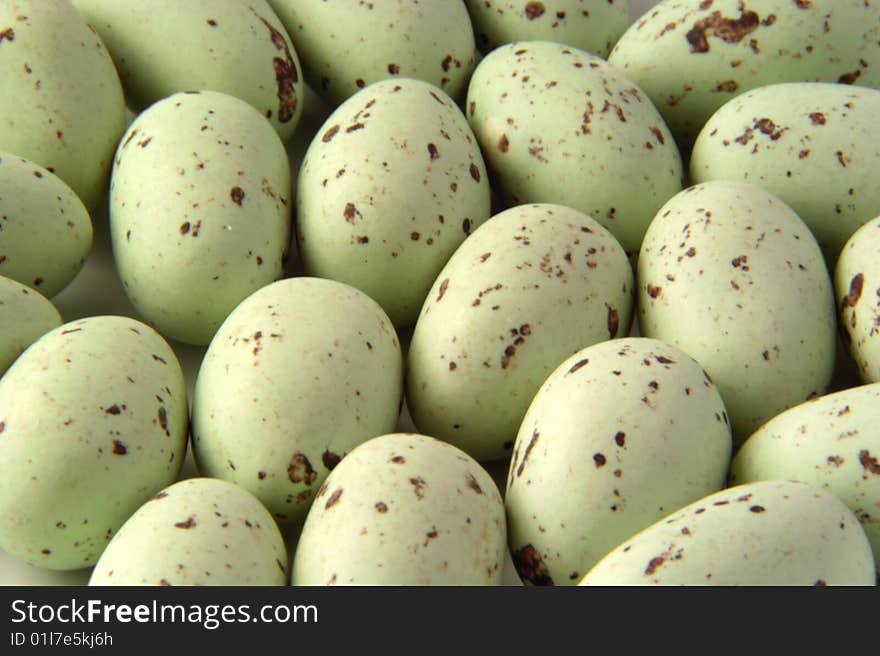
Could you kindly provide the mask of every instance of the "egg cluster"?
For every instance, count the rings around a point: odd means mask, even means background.
[[[153,0],[7,0],[0,5],[0,546],[13,561],[57,572],[87,568],[90,585],[628,585],[875,585],[880,550],[880,3],[846,0],[664,0],[633,22],[623,0]],[[62,317],[63,299],[103,248],[112,262],[111,281],[90,278],[92,303]],[[125,297],[124,312],[107,311],[102,289],[117,284]]]

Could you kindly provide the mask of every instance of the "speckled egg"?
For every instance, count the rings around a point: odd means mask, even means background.
[[[737,94],[768,84],[802,81],[836,82],[874,87],[880,86],[880,4],[855,0],[665,0],[626,31],[609,55],[609,61],[642,87],[660,110],[672,131],[686,143],[692,141],[713,113]]]
[[[366,86],[388,78],[415,78],[431,83],[456,99],[463,95],[474,64],[476,52],[473,31],[466,7],[458,0],[386,0],[367,2],[359,0],[268,0],[295,42],[309,86],[335,106]]]
[[[43,336],[17,359],[0,381],[0,547],[9,554],[32,565],[59,570],[76,569],[93,565],[115,532],[142,503],[177,478],[186,449],[187,405],[183,374],[172,349],[153,329],[128,317],[96,316],[64,324]]]
[[[676,509],[725,487],[731,452],[731,434],[724,405],[717,389],[707,378],[700,365],[681,350],[648,338],[626,338],[589,346],[567,359],[550,375],[533,400],[518,433],[507,479],[506,506],[509,544],[518,573],[524,582],[534,585],[574,585],[606,554],[620,543]]]
[[[284,141],[292,136],[301,115],[304,92],[300,65],[296,51],[284,27],[265,0],[244,0],[218,2],[214,0],[152,0],[147,3],[128,3],[115,0],[73,0],[76,8],[101,36],[115,62],[129,104],[138,111],[176,92],[198,89],[208,89],[226,93],[247,101],[270,121]]]
[[[876,216],[854,233],[845,246],[837,262],[834,273],[834,283],[840,321],[840,332],[857,367],[860,376],[864,382],[880,382],[880,262],[877,257],[880,252],[880,216]]]
[[[62,317],[52,303],[38,292],[12,279],[0,276],[0,377],[24,350],[43,335],[62,324]]]
[[[588,345],[628,334],[633,312],[633,274],[621,245],[598,222],[576,210],[558,205],[537,205],[514,207],[493,217],[461,245],[437,278],[418,317],[407,356],[407,406],[419,431],[449,441],[479,460],[502,459],[510,455],[516,434],[535,392],[561,361]]]
[[[789,481],[764,481],[728,488],[682,508],[624,542],[595,566],[581,581],[580,585],[648,585],[781,586],[874,585],[874,564],[869,543],[858,521],[844,503],[830,493],[801,482]]]
[[[390,434],[374,438],[354,449],[328,477],[306,519],[292,565],[292,585],[483,585],[500,585],[505,553],[505,522],[502,498],[490,475],[475,461],[455,447],[434,438],[413,434]]]
[[[136,511],[118,531],[102,554],[89,580],[89,586],[242,586],[278,586],[287,584],[287,552],[281,533],[271,516],[255,497],[237,485],[211,478],[193,478],[178,482],[160,491]]]
[[[491,169],[497,177],[499,190],[509,203],[557,203],[577,209],[595,218],[613,234],[628,252],[637,252],[648,224],[662,204],[681,189],[682,167],[679,152],[660,114],[642,90],[603,60],[578,49],[555,43],[534,41],[509,44],[496,49],[478,64],[468,90],[467,115]]]
[[[773,415],[825,391],[831,378],[836,350],[836,326],[831,281],[818,244],[803,221],[784,203],[757,186],[742,182],[713,181],[688,188],[665,204],[647,231],[638,264],[638,297],[641,334],[678,346],[702,365],[720,389],[738,443]]]
[[[808,225],[822,247],[828,250],[833,259],[857,228],[880,213],[880,188],[876,173],[880,165],[880,90],[829,83],[789,83],[763,87],[741,95],[718,110],[706,124],[695,143],[690,164],[691,177],[695,183],[716,179],[745,180],[761,186],[788,204]]]
[[[93,232],[90,216],[77,195],[59,178],[44,168],[28,160],[0,151],[0,275],[14,279],[35,289],[50,298],[63,289],[79,272],[92,245]]]
[[[3,90],[3,101],[0,105],[0,149],[34,161],[57,175],[75,191],[87,208],[96,207],[106,191],[114,149],[125,128],[125,106],[122,88],[114,65],[100,38],[79,15],[68,0],[12,0],[0,5],[0,55],[4,64],[0,68],[0,86]]]
[[[471,231],[488,219],[490,212],[490,191],[481,152],[461,111],[443,91],[425,82],[410,79],[380,81],[351,97],[331,114],[310,144],[299,172],[297,198],[297,234],[299,250],[306,274],[338,280],[357,287],[375,299],[397,325],[412,325],[439,270]]]
[[[300,277],[276,282],[256,292],[240,304],[219,329],[204,358],[195,385],[192,420],[194,454],[201,474],[233,481],[256,495],[281,522],[303,518],[327,475],[353,447],[370,438],[395,430],[402,396],[403,363],[400,346],[389,318],[373,300],[350,286],[330,280]]]
[[[290,239],[290,166],[283,144],[269,123],[248,103],[220,92],[204,91],[175,94],[151,106],[134,121],[118,147],[111,183],[110,223],[114,259],[127,296],[143,317],[166,336],[191,344],[207,344],[230,311],[249,294],[281,277]]]
[[[738,452],[731,466],[730,481],[739,484],[761,480],[781,479],[803,481],[830,492],[846,503],[860,522],[872,546],[875,560],[880,567],[880,384],[871,384],[830,394],[799,405],[775,417],[750,436]]]
[[[481,49],[487,51],[506,43],[531,40],[543,40],[563,43],[606,58],[613,46],[629,25],[629,8],[626,0],[557,0],[550,2],[515,0],[465,0],[474,25],[477,43]]]

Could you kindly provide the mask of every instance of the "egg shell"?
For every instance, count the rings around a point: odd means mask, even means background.
[[[384,79],[409,78],[420,79],[440,88],[456,100],[463,95],[474,66],[476,52],[473,31],[466,8],[461,1],[435,0],[387,0],[368,2],[353,0],[268,0],[296,44],[308,85],[335,107],[364,87]]]
[[[672,131],[684,142],[690,143],[713,113],[738,94],[765,85],[784,82],[813,81],[836,82],[874,87],[880,86],[880,4],[858,0],[663,0],[624,33],[609,56],[609,61],[644,89],[663,115]]]
[[[14,279],[37,290],[43,295],[50,298],[67,286],[80,270],[92,246],[93,234],[90,216],[77,195],[59,178],[44,168],[28,160],[0,151],[0,275]]]
[[[108,49],[118,70],[128,103],[138,111],[174,93],[197,89],[207,89],[226,93],[247,101],[270,121],[283,140],[291,139],[302,113],[303,87],[301,69],[296,51],[284,27],[265,0],[240,0],[236,2],[209,0],[152,0],[147,3],[128,3],[115,0],[74,0],[75,7],[100,35]]]
[[[89,586],[256,586],[285,585],[287,581],[287,552],[281,533],[271,516],[255,497],[237,485],[211,478],[193,478],[178,482],[160,491],[137,510],[118,531],[102,554],[89,579]]]
[[[731,466],[730,481],[737,484],[761,480],[781,479],[798,480],[826,490],[845,502],[860,522],[872,546],[875,560],[880,568],[880,454],[880,384],[870,384],[830,394],[799,405],[773,418],[750,436],[737,453]]]
[[[128,298],[141,315],[166,336],[191,344],[207,344],[230,311],[249,294],[281,277],[290,239],[290,165],[281,140],[266,119],[244,101],[216,91],[178,93],[158,102],[138,116],[119,145],[113,169],[110,200],[110,224],[114,259]]]
[[[563,43],[606,58],[613,46],[629,25],[629,4],[622,0],[558,0],[551,2],[522,2],[518,0],[465,0],[473,23],[477,42],[485,52],[506,43],[530,40],[543,40]]]
[[[630,538],[596,565],[581,581],[579,585],[657,585],[784,586],[873,585],[876,576],[869,543],[861,526],[850,510],[834,495],[805,483],[792,481],[761,481],[729,488],[708,496],[685,507]]]
[[[308,147],[297,181],[297,241],[306,274],[337,280],[357,287],[375,299],[398,326],[412,325],[437,274],[467,235],[490,216],[490,190],[481,153],[464,116],[452,100],[438,88],[416,79],[380,80],[351,97],[331,114]]]
[[[183,374],[173,351],[153,329],[128,317],[96,316],[64,324],[43,336],[17,359],[0,381],[0,548],[15,558],[47,569],[70,570],[93,565],[115,532],[143,502],[176,479],[186,451],[187,403]]]
[[[0,50],[4,63],[0,70],[0,86],[3,90],[3,101],[0,105],[0,150],[15,154],[37,163],[57,175],[74,190],[87,208],[95,208],[106,191],[115,146],[125,127],[125,107],[122,88],[114,65],[100,38],[79,15],[68,0],[13,0],[0,5]]]
[[[501,496],[491,477],[477,462],[450,444],[417,434],[391,434],[373,438],[354,449],[329,475],[307,517],[293,558],[292,585],[446,585],[500,585],[505,551],[505,519]]]
[[[535,41],[511,43],[496,49],[480,62],[469,85],[466,114],[491,169],[497,178],[499,191],[510,204],[533,203],[557,203],[577,209],[595,218],[615,236],[629,253],[637,251],[648,224],[660,206],[681,189],[682,167],[679,152],[663,120],[644,92],[624,75],[603,60],[578,49],[556,43]]]
[[[633,274],[621,245],[598,222],[578,211],[558,205],[540,204],[512,208],[494,216],[461,245],[436,279],[415,326],[407,357],[407,406],[419,431],[449,441],[479,460],[501,459],[509,456],[518,429],[536,391],[561,361],[587,345],[628,334],[633,312]]]
[[[194,454],[201,474],[233,481],[258,497],[279,521],[302,520],[326,476],[351,449],[367,439],[395,430],[402,397],[403,364],[400,346],[392,324],[380,307],[364,294],[347,285],[329,280],[299,277],[276,282],[247,297],[224,322],[205,355],[195,385],[192,419]]]
[[[864,382],[880,382],[880,266],[877,255],[880,250],[880,215],[868,222],[854,233],[843,249],[834,269],[834,283],[840,322],[840,331],[848,350],[857,366],[859,375]]]
[[[636,337],[608,341],[585,348],[564,361],[546,380],[532,402],[517,435],[505,493],[509,546],[522,581],[535,585],[574,585],[604,556],[628,538],[676,509],[725,487],[731,452],[731,435],[725,408],[717,388],[709,382],[699,364],[682,351],[653,339]]]
[[[832,262],[849,237],[863,224],[880,213],[880,190],[876,172],[880,165],[880,90],[829,83],[790,83],[762,87],[743,94],[726,104],[711,117],[696,141],[690,162],[691,179],[696,183],[716,179],[744,180],[761,186],[788,204],[806,222],[822,247],[830,253]]]
[[[46,333],[62,324],[62,317],[53,304],[38,292],[12,279],[0,275],[0,377],[4,373],[20,354],[30,345]]]
[[[773,415],[825,391],[833,373],[836,344],[836,326],[831,281],[818,245],[806,225],[787,205],[759,187],[745,182],[714,181],[692,186],[668,202],[649,227],[638,262],[638,298],[641,333],[677,346],[700,362],[722,392],[737,444]]]

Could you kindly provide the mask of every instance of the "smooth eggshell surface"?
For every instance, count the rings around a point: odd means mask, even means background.
[[[162,490],[143,505],[126,521],[102,554],[89,580],[89,586],[134,586],[138,585],[169,586],[254,586],[285,585],[287,581],[287,552],[281,533],[271,516],[258,500],[239,486],[218,479],[195,478],[181,481]]]
[[[398,326],[412,325],[437,274],[464,239],[490,216],[490,190],[481,153],[464,116],[452,100],[438,88],[417,79],[379,81],[351,97],[330,115],[308,148],[297,181],[297,240],[306,274],[350,283],[376,300]]]
[[[490,475],[478,463],[453,446],[430,437],[411,434],[389,434],[372,439],[353,450],[329,475],[308,515],[295,554],[292,570],[292,585],[500,585],[505,546],[505,520],[502,499]]]
[[[508,458],[521,422],[536,391],[561,361],[585,346],[628,334],[633,313],[633,274],[623,248],[598,222],[576,210],[558,205],[531,205],[512,208],[493,217],[462,244],[436,279],[415,326],[407,358],[407,405],[418,430],[449,441],[479,460]]]
[[[571,47],[547,41],[516,42],[497,48],[480,62],[471,80],[467,100],[467,116],[502,192],[510,203],[560,203],[588,214],[607,227],[629,253],[637,251],[649,222],[661,205],[682,188],[682,165],[678,150],[663,120],[645,93],[622,73],[599,58]]]
[[[379,306],[366,295],[345,284],[327,280],[301,277],[279,281],[252,294],[227,318],[210,345],[198,373],[193,400],[192,430],[195,459],[202,474],[232,481],[256,495],[281,522],[303,518],[325,478],[347,452],[365,440],[394,430],[399,414],[403,382],[401,350],[393,326]]]
[[[66,287],[80,270],[92,246],[93,232],[90,216],[77,195],[59,178],[44,168],[28,160],[0,151],[0,275],[14,279],[37,290],[49,299]]]
[[[760,425],[778,413],[824,391],[831,380],[836,348],[836,324],[831,282],[820,248],[805,224],[788,206],[757,186],[741,182],[712,181],[691,187],[670,200],[650,225],[638,262],[638,297],[641,334],[673,344],[695,358],[717,384],[726,405],[736,440],[741,441]]]
[[[581,585],[655,585],[776,586],[875,585],[874,563],[869,543],[858,521],[844,503],[830,493],[801,482],[787,481],[764,481],[728,488],[691,504],[672,514],[629,539],[598,563],[581,581]]]
[[[677,348],[646,338],[624,338],[590,346],[569,357],[549,377],[532,401],[518,434],[508,476],[505,499],[510,550],[522,581],[536,585],[573,585],[615,546],[674,510],[723,488],[725,484],[731,451],[731,435],[726,412],[718,390],[709,382],[699,364]]]
[[[20,354],[30,345],[46,333],[62,324],[62,317],[52,303],[38,292],[14,280],[0,276],[0,377]]]
[[[629,28],[613,48],[608,60],[644,89],[668,122],[670,129],[686,143],[691,142],[712,114],[736,95],[761,86],[783,82],[812,81],[836,82],[874,87],[880,86],[880,4],[861,0],[664,0]]]
[[[191,344],[207,344],[230,311],[249,294],[281,277],[290,239],[290,166],[283,144],[269,122],[244,101],[216,91],[178,93],[160,101],[136,117],[119,146],[113,170],[110,199],[110,222],[114,259],[128,298],[141,315],[166,336]]]
[[[183,374],[173,351],[156,332],[144,324],[126,317],[96,316],[64,324],[43,336],[20,356],[0,380],[0,549],[30,564],[57,570],[76,569],[93,565],[115,532],[143,502],[177,478],[186,451],[187,403]]]
[[[174,93],[190,90],[206,89],[227,93],[248,102],[270,121],[284,141],[292,136],[301,116],[304,91],[300,66],[296,51],[279,19],[264,0],[239,0],[235,2],[211,0],[153,0],[133,3],[116,0],[74,0],[75,7],[97,31],[106,45],[118,70],[129,104],[139,111]]]
[[[0,50],[4,63],[0,70],[0,86],[3,90],[3,101],[0,105],[0,150],[15,154],[37,163],[57,175],[74,190],[88,209],[96,207],[106,190],[114,149],[125,127],[125,106],[122,88],[112,60],[99,37],[79,15],[68,0],[14,0],[0,4]]]

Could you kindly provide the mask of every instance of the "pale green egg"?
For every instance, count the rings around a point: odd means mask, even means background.
[[[0,276],[0,377],[20,354],[30,345],[46,333],[62,324],[62,317],[52,303],[38,292],[12,279]]]

